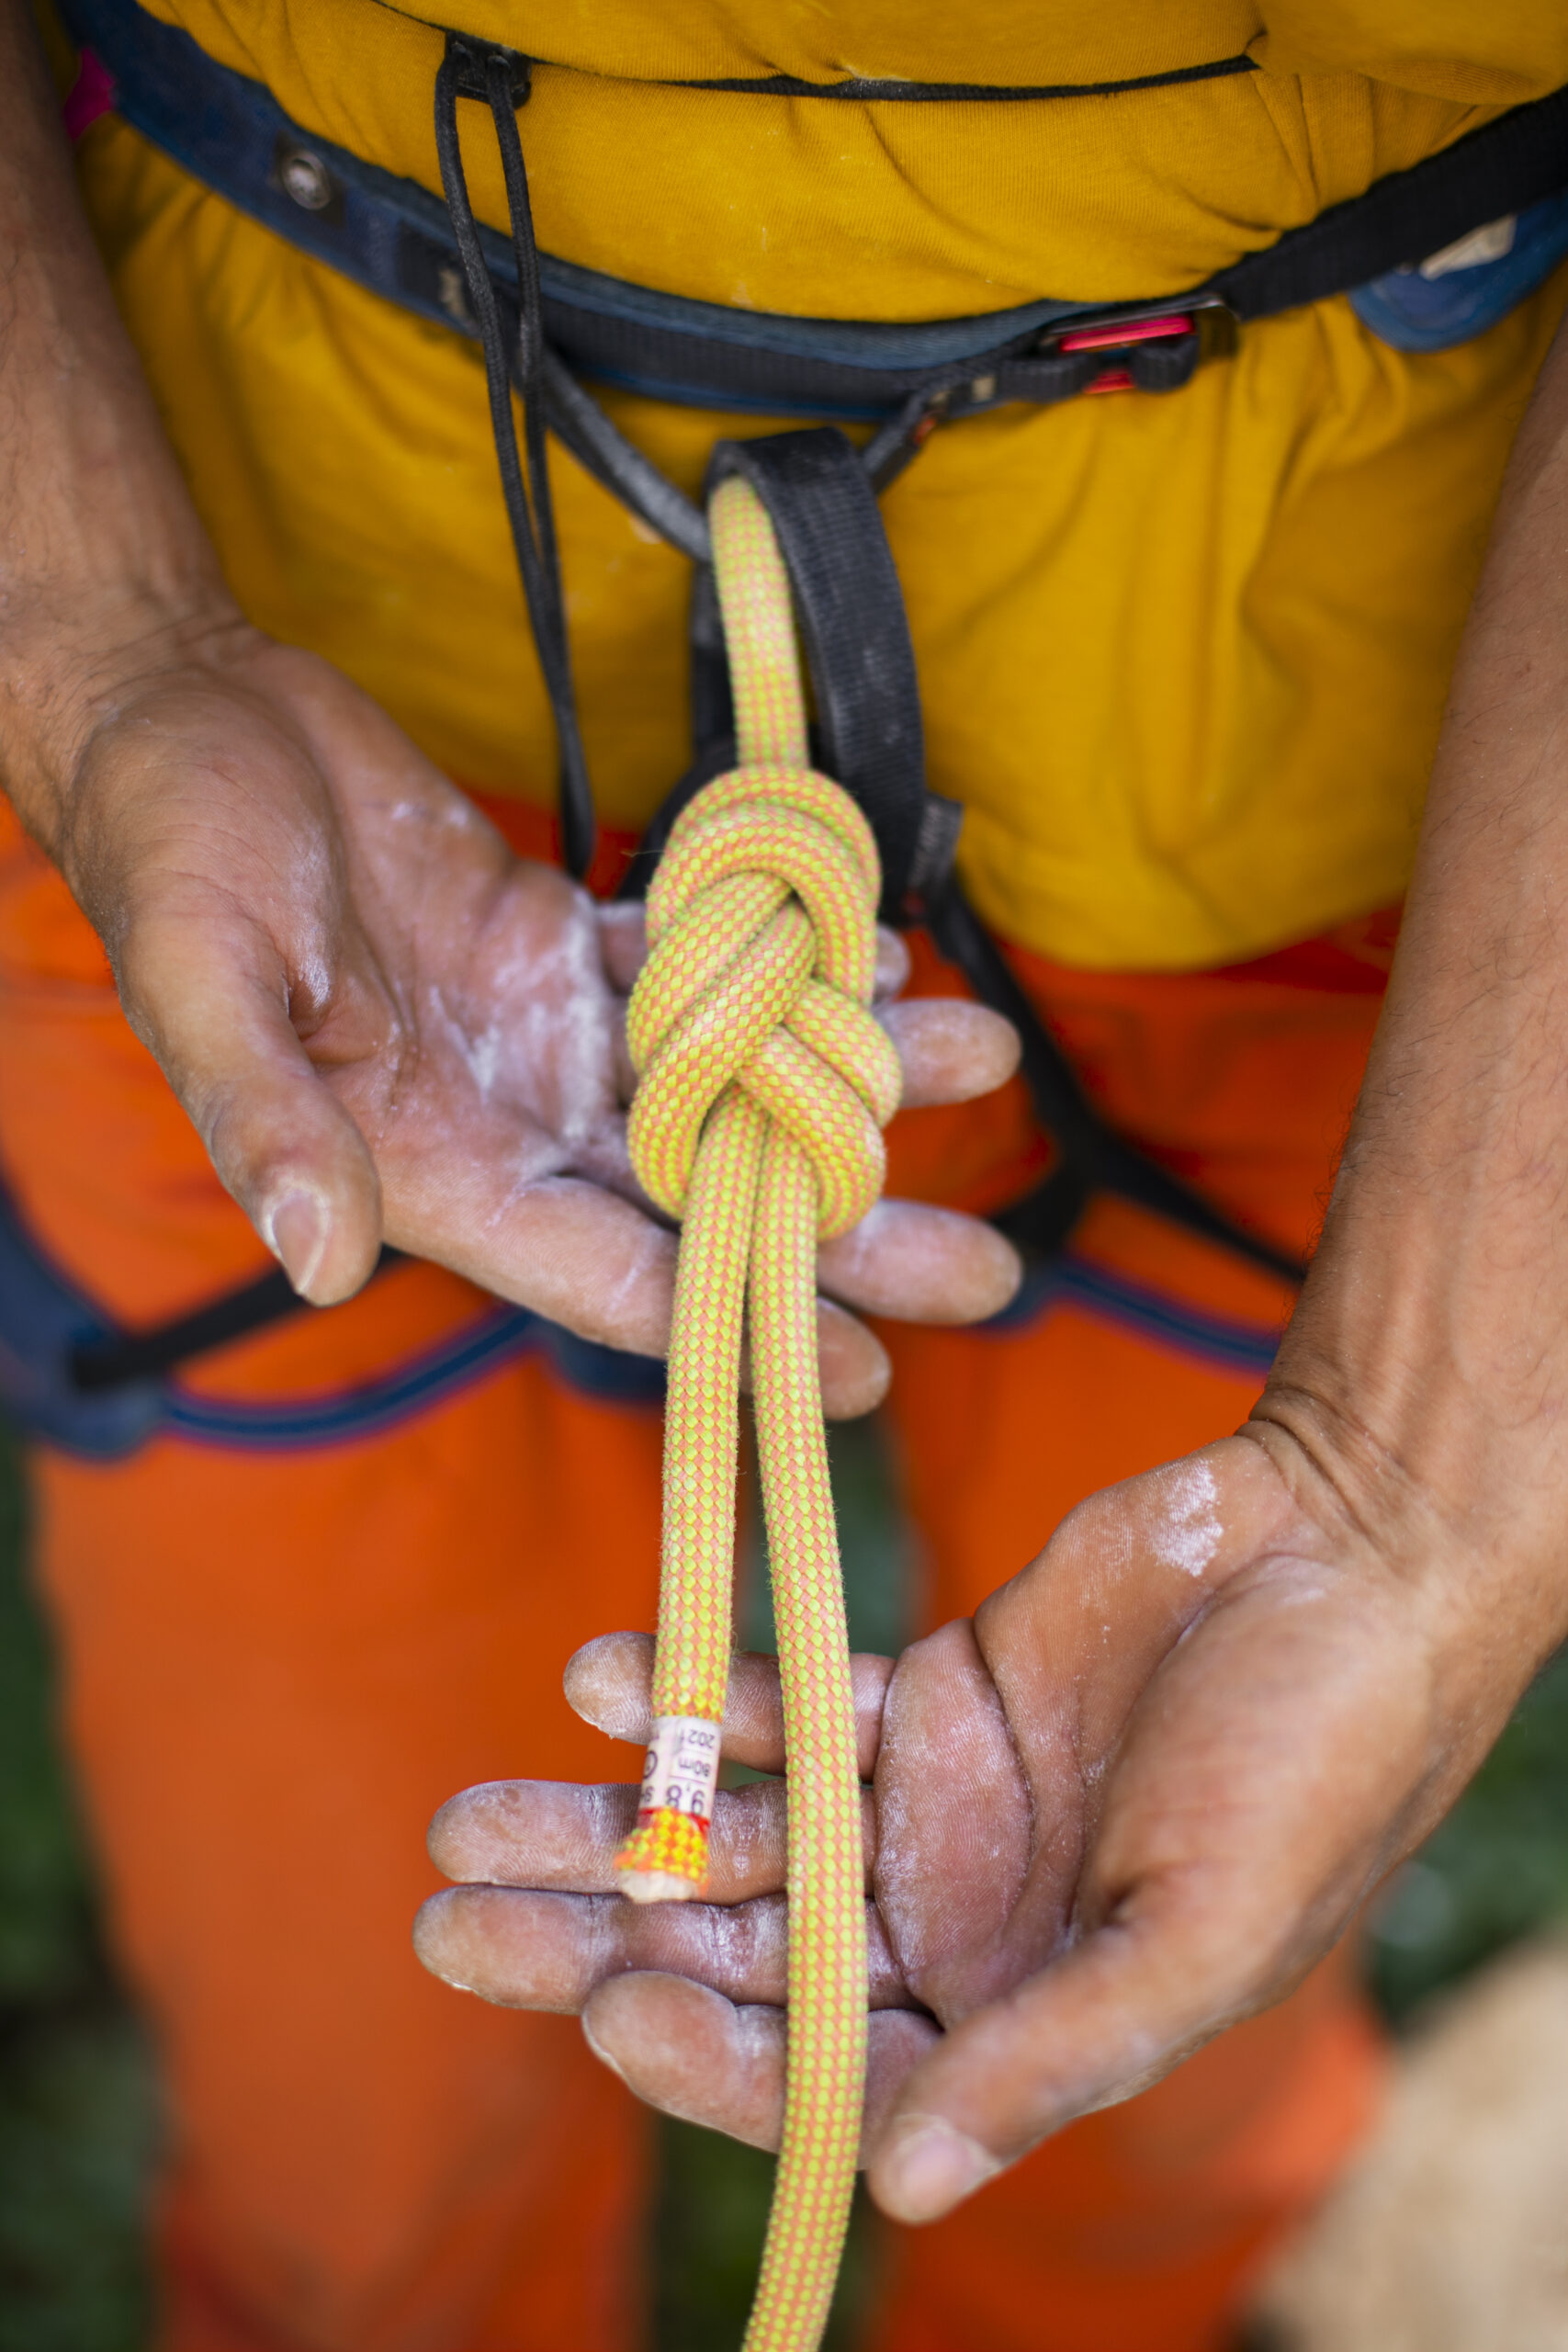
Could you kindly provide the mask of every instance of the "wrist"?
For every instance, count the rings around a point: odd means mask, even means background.
[[[17,814],[51,857],[66,869],[90,746],[105,723],[123,715],[151,689],[182,674],[223,673],[265,639],[249,625],[210,566],[179,587],[130,582],[95,586],[83,594],[59,584],[12,602],[0,634],[0,773]]]
[[[1384,1230],[1374,1251],[1352,1250],[1342,1233],[1322,1255],[1267,1385],[1243,1432],[1265,1451],[1311,1534],[1307,1550],[1348,1567],[1356,1580],[1382,1588],[1407,1638],[1422,1652],[1431,1698],[1438,1780],[1457,1789],[1502,1728],[1521,1690],[1568,1634],[1568,1577],[1562,1571],[1562,1527],[1568,1511],[1568,1463],[1541,1412],[1524,1404],[1518,1385],[1494,1377],[1503,1336],[1488,1327],[1472,1346],[1459,1336],[1468,1302],[1442,1280],[1436,1254],[1416,1270]]]
[[[0,778],[31,831],[55,852],[85,744],[125,684],[180,660],[180,650],[239,624],[239,617],[166,436],[81,209],[55,99],[26,6],[0,0],[0,245],[6,256],[0,293],[0,413],[6,417],[6,475],[0,486]]]

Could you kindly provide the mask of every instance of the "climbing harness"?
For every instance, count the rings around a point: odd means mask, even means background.
[[[627,1036],[640,1078],[629,1128],[633,1165],[654,1201],[682,1220],[665,1425],[663,1544],[651,1740],[637,1826],[616,1860],[624,1891],[643,1902],[703,1895],[732,1645],[738,1415],[743,1317],[750,1338],[757,1442],[779,1644],[788,1774],[788,2065],[784,2141],[748,2352],[806,2352],[825,2325],[852,2190],[863,2096],[866,1952],[860,1790],[842,1586],[817,1366],[816,1247],[862,1219],[881,1193],[886,1162],[881,1132],[897,1106],[901,1073],[890,1039],[871,1013],[881,875],[873,831],[849,792],[811,768],[787,575],[765,507],[738,472],[720,481],[709,504],[716,583],[736,705],[737,762],[689,800],[672,828],[649,896],[649,956],[631,1001]]]

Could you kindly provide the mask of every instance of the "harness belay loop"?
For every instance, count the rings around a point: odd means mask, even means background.
[[[715,490],[710,507],[716,575],[735,694],[739,764],[699,792],[677,820],[649,897],[649,956],[633,998],[627,1034],[640,1079],[630,1122],[633,1165],[655,1201],[682,1218],[665,1434],[663,1553],[653,1702],[655,1726],[637,1825],[616,1860],[625,1892],[644,1902],[703,1894],[730,1655],[739,1376],[743,1322],[749,1323],[757,1437],[780,1647],[788,1771],[788,2066],[784,2143],[747,2352],[813,2352],[826,2324],[852,2189],[863,2098],[867,1996],[861,1799],[842,1587],[821,1409],[816,1333],[815,1245],[863,1217],[883,1188],[883,1129],[898,1104],[900,1070],[892,1044],[871,1012],[881,871],[872,831],[847,791],[810,768],[788,580],[768,514],[750,484],[733,475]]]

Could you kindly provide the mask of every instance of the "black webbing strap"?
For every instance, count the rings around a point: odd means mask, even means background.
[[[1011,401],[1047,405],[1077,397],[1102,379],[1112,346],[1068,347],[1084,331],[1183,312],[1192,321],[1188,334],[1127,344],[1113,363],[1143,391],[1179,390],[1205,360],[1233,348],[1236,322],[1254,322],[1348,291],[1423,259],[1474,230],[1568,188],[1568,87],[1513,109],[1415,166],[1392,174],[1200,284],[1150,300],[1085,307],[1021,329],[1010,314],[920,329],[871,322],[797,321],[660,296],[655,301],[617,282],[575,272],[570,289],[551,280],[545,297],[550,337],[574,373],[635,385],[660,399],[885,419],[911,400],[932,417],[961,417]],[[915,345],[967,327],[953,357],[920,359]]]
[[[901,925],[923,921],[939,950],[962,972],[980,1001],[1007,1015],[1022,1039],[1022,1070],[1037,1116],[1057,1148],[1058,1161],[1044,1182],[994,1220],[1021,1246],[1044,1254],[1060,1249],[1092,1196],[1108,1192],[1148,1208],[1286,1280],[1300,1281],[1302,1265],[1235,1221],[1110,1127],[1088,1099],[1064,1054],[964,897],[951,866],[962,809],[927,790],[916,668],[902,593],[877,503],[858,454],[837,428],[825,427],[716,445],[709,468],[709,488],[738,472],[750,481],[769,511],[785,564],[818,710],[813,756],[853,794],[874,831],[885,870],[884,920]],[[660,848],[680,807],[734,760],[728,673],[709,571],[694,593],[694,704],[697,716],[696,762],[656,818],[646,846]],[[631,893],[645,886],[653,858],[639,862]]]
[[[818,427],[716,445],[708,467],[707,491],[738,474],[752,486],[772,519],[791,582],[815,702],[822,765],[852,794],[876,834],[884,876],[882,920],[900,925],[918,919],[946,879],[963,814],[956,804],[927,792],[923,732],[915,662],[900,586],[874,493],[855,448],[836,427]],[[728,683],[721,633],[698,610],[693,645],[694,707],[708,722],[728,704]]]
[[[1057,1148],[1058,1161],[1040,1185],[990,1220],[1023,1250],[1049,1255],[1063,1248],[1073,1227],[1096,1193],[1109,1193],[1159,1214],[1201,1238],[1229,1250],[1273,1274],[1298,1284],[1304,1277],[1305,1265],[1236,1222],[1110,1126],[1085,1095],[1071,1065],[1043,1021],[992,937],[972,910],[956,880],[932,911],[926,925],[941,953],[962,971],[979,1000],[1011,1021],[1021,1040],[1021,1069],[1037,1117]]]
[[[434,127],[444,190],[458,249],[468,301],[483,349],[493,434],[513,540],[533,634],[555,722],[558,752],[558,801],[564,864],[577,879],[586,874],[594,850],[595,817],[573,690],[557,539],[546,456],[545,343],[538,259],[515,114],[530,91],[530,61],[505,48],[449,34],[435,85]],[[516,328],[510,338],[469,201],[457,120],[459,96],[487,103],[494,124],[507,195],[516,279]],[[520,453],[512,404],[513,379],[523,401],[524,439]]]
[[[626,507],[676,548],[699,564],[706,564],[710,555],[706,520],[700,509],[621,433],[599,403],[579,383],[555,352],[545,345],[542,374],[545,416],[549,428],[592,476]]]
[[[864,458],[840,431],[824,427],[717,444],[709,460],[706,489],[737,473],[750,481],[770,514],[789,571],[818,714],[812,731],[812,759],[852,792],[876,834],[885,878],[881,919],[900,925],[916,921],[946,881],[963,813],[956,804],[927,791],[918,682],[902,594]],[[727,656],[711,565],[700,564],[694,575],[689,614],[694,762],[648,826],[620,888],[623,899],[642,897],[678,815],[704,785],[736,763],[734,721]],[[903,436],[898,422],[873,446],[884,457]]]
[[[69,1353],[71,1384],[84,1395],[96,1395],[142,1380],[161,1378],[185,1362],[260,1330],[307,1306],[280,1267],[194,1311],[151,1328],[77,1343]],[[383,1246],[371,1279],[402,1260],[403,1252]]]
[[[1428,158],[1375,182],[1363,195],[1345,200],[1209,279],[1202,291],[1218,296],[1241,321],[1258,319],[1330,298],[1435,254],[1483,225],[1540,201],[1568,187],[1568,87],[1512,109]]]
[[[917,322],[795,317],[678,297],[544,254],[536,261],[548,340],[566,368],[663,399],[754,408],[760,414],[887,420],[914,394],[954,415],[1011,399],[1054,402],[1097,380],[1094,355],[1064,348],[1064,339],[1092,326],[1179,311],[1209,315],[1200,344],[1135,343],[1120,364],[1145,390],[1169,390],[1224,341],[1212,333],[1216,319],[1256,319],[1349,289],[1423,259],[1473,230],[1568,187],[1568,88],[1519,107],[1225,268],[1201,286],[1164,290],[1156,303],[1038,300],[981,315]],[[479,335],[486,295],[464,292],[475,278],[462,189],[453,214],[421,185],[379,168],[290,119],[263,85],[218,62],[176,26],[163,23],[134,0],[62,0],[73,37],[94,50],[115,81],[117,111],[196,177],[300,249],[436,323]],[[1038,106],[1042,138],[1047,139],[1055,105],[1139,107],[1135,83],[1095,98],[1086,87],[1013,91],[845,82],[801,86],[800,100],[943,103],[984,97]],[[476,233],[512,348],[520,282],[515,240],[479,224]],[[651,522],[643,496],[652,484],[607,418],[591,436],[599,452],[583,462],[623,468],[615,493]],[[670,507],[653,500],[689,537],[692,506]],[[562,438],[572,447],[583,412],[563,412]],[[955,137],[978,137],[972,113],[956,124]],[[489,81],[476,71],[472,93],[489,104]],[[1217,70],[1209,64],[1157,78],[1180,80]],[[307,166],[308,193],[290,175],[289,162]],[[514,51],[500,51],[509,74],[522,71]],[[488,45],[468,38],[464,53],[478,60]],[[761,101],[775,85],[752,82]]]

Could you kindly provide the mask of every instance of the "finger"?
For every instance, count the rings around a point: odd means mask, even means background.
[[[990,1092],[1016,1074],[1021,1056],[1021,1040],[1012,1024],[998,1012],[963,999],[929,998],[892,1003],[881,1009],[878,1016],[896,1045],[903,1069],[902,1108],[969,1101]]]
[[[620,1104],[628,1109],[635,1096],[638,1080],[629,1046],[626,1021],[626,1009],[623,1005],[615,1023],[613,1037],[614,1069],[616,1098]]]
[[[594,908],[599,928],[602,956],[606,978],[619,994],[630,993],[648,954],[646,907],[640,900],[600,903]]]
[[[914,1201],[883,1200],[847,1233],[818,1246],[818,1279],[824,1291],[862,1312],[935,1325],[960,1325],[982,1321],[1003,1309],[1015,1295],[1022,1276],[1021,1261],[1005,1238],[982,1219]]]
[[[656,1358],[668,1352],[678,1238],[621,1196],[579,1178],[554,1175],[512,1190],[503,1171],[478,1156],[457,1167],[443,1159],[441,1182],[403,1187],[387,1215],[387,1238],[396,1245],[433,1258],[483,1287],[602,1345]],[[832,1419],[852,1419],[873,1409],[886,1392],[892,1371],[882,1343],[841,1307],[824,1299],[818,1308],[818,1354],[824,1411]]]
[[[313,1069],[289,1016],[290,1001],[306,990],[268,933],[229,903],[216,910],[205,892],[138,920],[118,944],[116,963],[122,1001],[138,1035],[152,1048],[209,1152],[218,1174],[302,1295],[317,1306],[334,1303],[356,1292],[374,1268],[381,1240],[381,1193],[375,1165],[356,1125]]]
[[[869,2164],[869,2185],[878,2204],[895,2220],[916,2224],[940,2218],[1051,2133],[1076,2118],[1146,2089],[1217,2033],[1262,2005],[1253,1973],[1236,1946],[1217,1949],[1216,1924],[1235,1921],[1235,1908],[1213,1886],[1192,1883],[1180,1895],[1102,1927],[1061,1961],[962,2021],[931,2048],[899,2087]]]
[[[635,1817],[639,1792],[635,1784],[584,1785],[529,1781],[483,1783],[461,1792],[440,1806],[427,1831],[427,1849],[434,1865],[452,1882],[524,1886],[542,1891],[605,1894],[614,1892],[613,1859]]]
[[[422,1963],[450,1984],[502,2006],[576,2015],[598,1984],[637,1970],[671,1971],[709,1985],[733,2000],[783,2004],[786,1995],[786,1906],[783,1894],[767,1895],[730,1907],[689,1902],[635,1904],[617,1894],[583,1895],[487,1885],[458,1885],[429,1897],[415,1918],[414,1946]],[[875,2008],[911,2005],[873,1906],[866,1905],[869,2004]]]
[[[876,951],[874,981],[874,1001],[879,1010],[887,1002],[897,997],[908,981],[911,967],[910,952],[903,937],[885,924],[876,926]]]
[[[615,1859],[636,1820],[639,1792],[636,1783],[590,1786],[538,1781],[499,1781],[467,1790],[442,1805],[426,1839],[432,1861],[452,1881],[576,1894],[614,1894],[620,1891]],[[717,1793],[711,1830],[705,1901],[729,1905],[784,1890],[787,1871],[785,1783],[775,1779]],[[874,1821],[871,1792],[862,1792],[863,1832],[869,1885]]]
[[[734,2004],[716,1992],[675,1975],[649,1973],[623,1975],[596,1988],[583,2009],[583,2032],[595,2054],[649,2105],[761,2148],[776,2150],[782,2134],[786,2053],[786,2013],[773,2006]],[[908,2074],[941,2034],[932,2021],[912,2010],[889,2009],[874,2013],[869,2022],[862,2149],[874,2145]]]
[[[611,1737],[646,1747],[652,1731],[650,1691],[655,1642],[647,1633],[609,1633],[587,1644],[573,1656],[565,1669],[564,1689],[570,1704],[581,1718]],[[761,1654],[740,1653],[732,1659],[726,1704],[723,1753],[731,1760],[758,1770],[778,1772],[784,1769],[784,1726],[778,1658]],[[894,1661],[874,1654],[854,1653],[850,1661],[856,1715],[858,1765],[863,1777],[869,1778],[875,1766],[881,1735],[883,1709]]]
[[[1055,1949],[1064,1931],[1064,1905],[1047,1906],[1035,1894],[1041,1851],[1058,1849],[1072,1838],[1071,1804],[1033,1803],[1008,1717],[969,1620],[956,1620],[907,1648],[900,1656],[885,1703],[876,1785],[876,1848],[886,1860],[876,1886],[880,1912],[912,1985],[933,2014],[948,2027],[1010,1986]]]
[[[547,1176],[518,1188],[509,1185],[507,1170],[478,1155],[454,1170],[443,1163],[440,1186],[403,1188],[414,1197],[388,1203],[388,1237],[590,1340],[651,1357],[668,1351],[677,1238],[631,1203],[597,1184],[570,1176]]]
[[[1224,2029],[1285,1996],[1338,1936],[1371,1886],[1429,1822],[1420,1800],[1432,1774],[1429,1646],[1410,1632],[1410,1590],[1312,1556],[1280,1557],[1233,1577],[1192,1636],[1173,1645],[1121,1735],[1092,1849],[1078,1880],[1076,1941],[1060,1959],[963,2018],[905,2087],[872,2169],[874,2192],[896,2218],[929,2220],[1075,2116],[1134,2095]],[[1069,1681],[1086,1765],[1095,1755],[1080,1678]]]
[[[892,1364],[882,1343],[858,1320],[829,1299],[819,1298],[817,1303],[818,1344],[822,1410],[828,1420],[853,1420],[875,1409],[886,1395],[892,1377]]]

